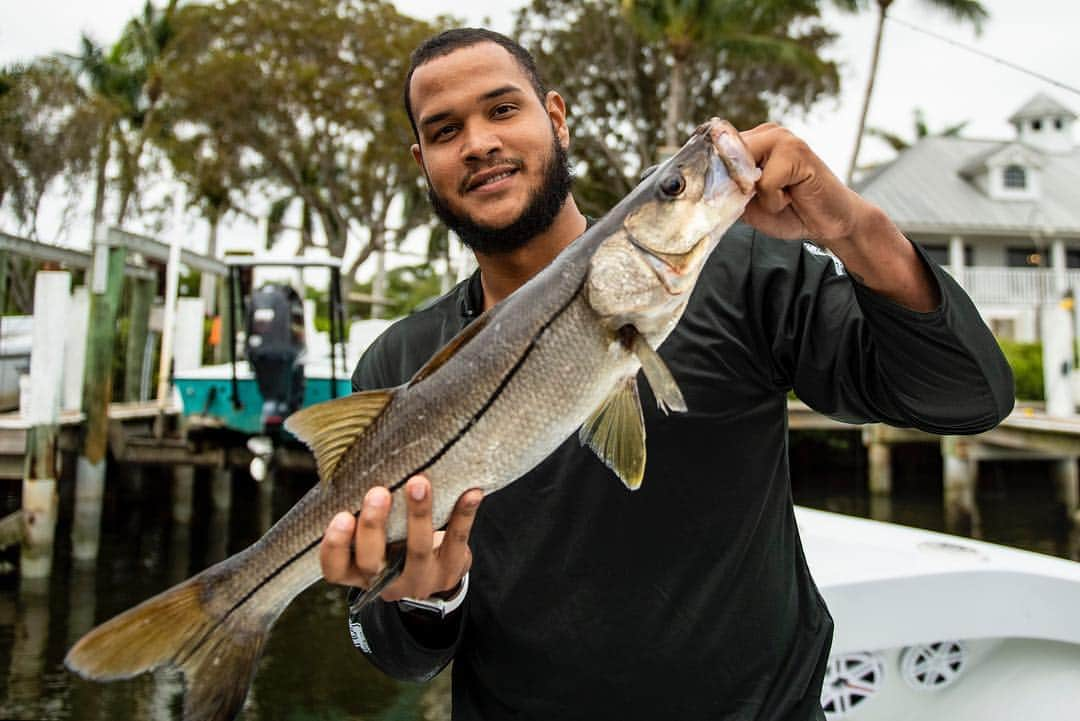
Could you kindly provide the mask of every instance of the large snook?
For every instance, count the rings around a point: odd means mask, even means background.
[[[314,450],[321,481],[254,545],[92,630],[67,653],[66,666],[86,678],[104,680],[126,678],[167,664],[180,668],[186,676],[185,721],[225,721],[235,716],[243,702],[270,627],[294,597],[321,577],[317,551],[324,529],[336,511],[359,509],[366,490],[381,484],[397,494],[410,476],[423,471],[434,485],[434,524],[444,524],[459,494],[472,487],[494,492],[527,472],[579,428],[581,437],[631,489],[640,485],[645,463],[644,428],[635,377],[641,367],[661,404],[676,411],[686,409],[678,387],[654,349],[666,338],[681,316],[705,259],[751,198],[759,173],[735,129],[715,118],[697,129],[686,145],[531,281],[480,317],[436,355],[406,386],[352,395],[303,410],[288,419],[288,427]],[[391,541],[405,537],[405,502],[394,502],[387,531]]]

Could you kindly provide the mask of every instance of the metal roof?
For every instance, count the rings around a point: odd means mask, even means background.
[[[1009,118],[1009,122],[1015,125],[1020,121],[1050,117],[1065,117],[1074,119],[1078,116],[1071,110],[1056,100],[1043,93],[1038,93],[1028,101]]]
[[[884,209],[902,231],[997,235],[1029,235],[1035,231],[1045,236],[1058,235],[1080,237],[1080,147],[1062,154],[1049,154],[1024,146],[1041,157],[1043,164],[1039,172],[1039,197],[1034,200],[994,200],[960,172],[978,159],[985,159],[1014,142],[929,136],[905,151],[896,159],[855,185],[861,195]]]

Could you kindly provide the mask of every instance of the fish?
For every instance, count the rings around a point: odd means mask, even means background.
[[[685,145],[522,287],[474,320],[402,386],[357,393],[303,409],[287,418],[286,427],[312,450],[320,480],[264,536],[246,549],[92,629],[71,648],[64,660],[68,669],[88,680],[121,680],[168,665],[185,675],[184,721],[229,721],[241,710],[273,622],[299,593],[321,578],[318,548],[330,519],[343,509],[358,513],[366,490],[381,484],[399,498],[408,478],[423,471],[433,486],[433,525],[445,525],[460,494],[475,487],[493,493],[529,471],[575,433],[631,491],[641,485],[645,467],[645,429],[636,378],[640,369],[665,413],[687,410],[678,385],[656,350],[679,321],[707,257],[753,196],[760,172],[734,126],[715,117],[697,128]],[[406,502],[394,501],[386,524],[389,543],[406,538]],[[400,553],[358,603],[370,603],[403,565]]]

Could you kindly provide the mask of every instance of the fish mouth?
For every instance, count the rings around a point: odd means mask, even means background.
[[[468,193],[497,182],[518,173],[521,167],[521,162],[503,162],[499,165],[468,175],[461,185],[462,194]]]

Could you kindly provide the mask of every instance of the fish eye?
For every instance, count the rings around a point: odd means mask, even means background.
[[[685,188],[685,180],[680,174],[673,174],[663,179],[660,183],[660,190],[666,195],[670,197],[675,197],[682,193]]]

